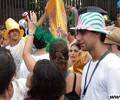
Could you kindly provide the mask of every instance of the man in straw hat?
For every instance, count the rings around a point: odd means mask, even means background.
[[[10,50],[14,58],[15,62],[17,66],[17,72],[19,70],[19,66],[20,66],[22,60],[22,56],[23,50],[25,43],[23,39],[22,38],[24,32],[22,31],[24,30],[20,30],[19,25],[16,21],[11,18],[8,18],[5,23],[6,29],[6,31],[4,35],[5,35],[5,38],[9,39],[9,44],[6,48]]]
[[[79,18],[78,25],[75,27],[70,29],[76,29],[77,31],[76,38],[79,43],[80,43],[82,50],[87,51],[91,54],[92,58],[85,66],[83,70],[82,82],[81,89],[82,89],[81,96],[81,100],[108,100],[112,99],[113,96],[120,96],[120,86],[119,88],[120,80],[120,60],[115,54],[111,53],[110,52],[108,48],[104,43],[104,40],[106,36],[107,33],[108,35],[108,31],[106,29],[104,19],[102,15],[100,13],[96,12],[88,12],[81,14]]]
[[[114,53],[118,56],[120,57],[120,28],[112,26],[108,26],[107,29],[107,30],[111,33],[107,35],[104,43],[109,44],[110,47],[113,53]]]

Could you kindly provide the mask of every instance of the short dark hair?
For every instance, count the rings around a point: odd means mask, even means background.
[[[104,43],[106,36],[106,34],[98,32],[93,31],[91,32],[96,33],[100,35],[100,40],[103,44]]]
[[[92,31],[90,32],[96,33],[100,35],[100,41],[104,43],[106,36],[106,34],[98,32]]]
[[[8,87],[16,71],[16,66],[13,58],[9,50],[5,49],[7,48],[0,47],[0,95],[3,95]]]
[[[120,46],[118,45],[117,44],[117,49],[120,50]]]
[[[40,39],[39,41],[35,35],[34,38],[33,42],[36,48],[39,49],[45,48],[47,44],[44,39]]]
[[[54,63],[58,65],[58,66],[61,70],[62,71],[68,70],[67,69],[67,63],[69,58],[68,53],[69,52],[68,48],[67,43],[64,39],[59,38],[54,40],[50,43],[49,50],[50,60],[54,62]]]
[[[105,43],[104,42],[106,37],[106,34],[102,33],[98,33],[100,34],[100,38],[101,42]]]
[[[81,47],[80,44],[78,43],[80,42],[76,42],[74,43],[69,47],[76,46],[80,51]]]
[[[31,98],[34,98],[36,100],[58,100],[60,97],[61,96],[65,93],[65,81],[63,76],[54,63],[53,63],[48,60],[45,59],[37,61],[37,63],[35,65],[33,72],[32,83],[31,88],[28,92],[28,96]]]

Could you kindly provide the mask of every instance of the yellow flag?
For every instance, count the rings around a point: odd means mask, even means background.
[[[49,0],[46,7],[48,16],[49,16],[50,20],[50,22],[51,30],[55,37],[57,37],[61,34],[58,34],[57,29],[60,28],[66,33],[67,33],[67,19],[65,9],[63,0]]]

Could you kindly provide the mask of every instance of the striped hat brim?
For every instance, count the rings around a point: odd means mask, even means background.
[[[83,27],[77,27],[79,26],[75,27],[72,27],[69,29],[74,30],[86,30],[93,31],[105,34],[109,34],[110,33],[106,30],[102,29],[96,29]]]

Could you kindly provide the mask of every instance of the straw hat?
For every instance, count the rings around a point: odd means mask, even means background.
[[[105,34],[108,34],[108,31],[106,29],[105,22],[103,17],[100,13],[96,12],[89,12],[82,14],[79,16],[78,25],[75,27],[70,28],[73,29],[78,30],[76,29],[82,30],[86,30],[93,31]]]
[[[120,47],[120,28],[112,26],[108,26],[107,29],[107,30],[111,33],[107,35],[104,43],[108,44],[112,44],[119,45]]]
[[[20,29],[19,25],[16,21],[11,18],[8,18],[5,22],[6,32],[5,30],[4,36],[7,40],[8,36],[8,35],[11,30],[16,29],[18,30],[20,34],[20,38],[23,37],[24,33],[24,31]]]

